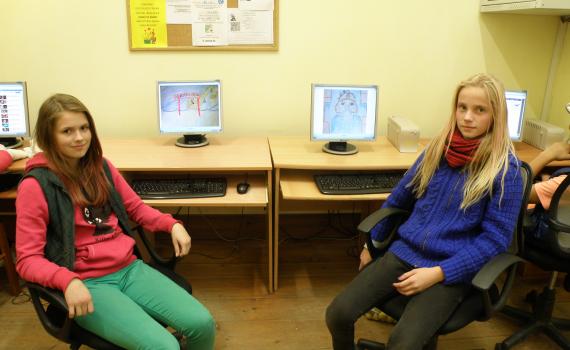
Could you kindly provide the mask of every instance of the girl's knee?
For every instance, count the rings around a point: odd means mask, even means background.
[[[147,333],[146,335],[142,335],[138,340],[139,344],[136,346],[138,349],[159,350],[180,350],[180,344],[176,337],[169,332],[164,328],[164,332],[160,332],[160,334],[152,333]]]
[[[336,298],[326,309],[326,323],[329,330],[332,330],[347,323],[351,322],[349,315],[350,315],[350,311],[344,307],[342,303],[339,303]]]
[[[189,317],[184,328],[186,328],[180,331],[192,342],[192,340],[202,341],[209,340],[213,341],[215,337],[216,329],[216,324],[214,319],[208,311],[204,309],[202,312],[196,313],[192,313]]]
[[[394,327],[394,328],[389,337],[387,348],[397,350],[422,349],[426,341],[410,334],[411,333],[409,329],[407,331],[402,327]]]

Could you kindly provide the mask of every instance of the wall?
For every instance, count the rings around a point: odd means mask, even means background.
[[[50,0],[4,0],[0,14],[0,30],[3,43],[0,56],[0,80],[26,80],[29,87],[29,105],[33,124],[41,102],[53,92],[66,92],[75,95],[85,102],[95,117],[100,135],[108,137],[146,137],[158,135],[156,116],[156,80],[222,79],[225,126],[224,135],[309,135],[310,83],[329,83],[378,84],[380,88],[379,134],[385,134],[387,118],[393,114],[408,117],[419,125],[423,136],[433,137],[449,116],[451,95],[458,81],[476,72],[487,71],[497,76],[510,88],[529,89],[529,116],[540,115],[546,78],[558,22],[552,17],[508,15],[479,15],[478,0],[441,0],[437,1],[405,0],[392,2],[372,0],[347,1],[341,0],[314,1],[300,0],[280,0],[280,48],[278,52],[129,52],[125,0],[72,1]],[[570,83],[557,81],[556,88],[568,91]],[[570,66],[566,63],[560,70],[568,73]],[[570,48],[568,44],[565,54],[567,62]],[[553,104],[564,98],[556,96]]]
[[[550,122],[564,128],[567,131],[570,124],[570,115],[565,109],[565,105],[570,102],[570,28],[570,24],[567,24],[566,33],[563,49],[557,69],[556,79],[554,81],[552,99],[549,118]]]

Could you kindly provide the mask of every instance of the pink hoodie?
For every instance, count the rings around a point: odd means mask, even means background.
[[[0,150],[0,172],[2,172],[4,171],[12,164],[13,160],[12,156],[5,150]]]
[[[16,268],[22,279],[64,291],[73,278],[85,279],[104,276],[120,270],[134,261],[136,257],[133,253],[134,239],[123,233],[116,216],[112,212],[98,225],[89,223],[84,214],[85,208],[75,207],[75,242],[76,256],[74,270],[71,271],[46,259],[44,253],[49,216],[47,203],[39,183],[33,178],[25,178],[19,186],[16,204],[17,219],[16,224],[16,249],[17,257]],[[122,198],[126,210],[131,220],[142,225],[146,229],[153,232],[161,231],[170,233],[176,221],[171,215],[165,214],[144,204],[113,165],[108,161],[116,190]],[[26,171],[36,167],[47,167],[47,161],[43,154],[39,153],[27,162]]]

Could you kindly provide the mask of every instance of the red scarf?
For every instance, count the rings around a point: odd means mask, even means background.
[[[448,150],[445,155],[447,161],[449,166],[453,168],[457,168],[462,167],[473,159],[472,155],[473,156],[477,149],[480,143],[480,139],[465,139],[457,128],[456,128],[452,137],[450,145]]]

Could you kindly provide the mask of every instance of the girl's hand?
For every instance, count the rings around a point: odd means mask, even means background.
[[[69,311],[69,318],[73,318],[77,316],[82,316],[94,312],[94,307],[91,295],[89,291],[82,281],[78,278],[74,278],[68,285],[64,293],[64,295]]]
[[[371,257],[370,253],[367,248],[363,248],[363,249],[360,255],[360,260],[359,271],[361,270],[372,261],[372,257]]]
[[[398,279],[400,281],[393,284],[399,293],[403,295],[410,296],[421,292],[435,284],[444,280],[444,274],[442,269],[438,266],[434,267],[428,268],[416,268],[401,275]]]
[[[184,226],[177,222],[172,228],[171,235],[176,257],[180,257],[184,256],[188,254],[191,246],[191,239],[189,235]]]

